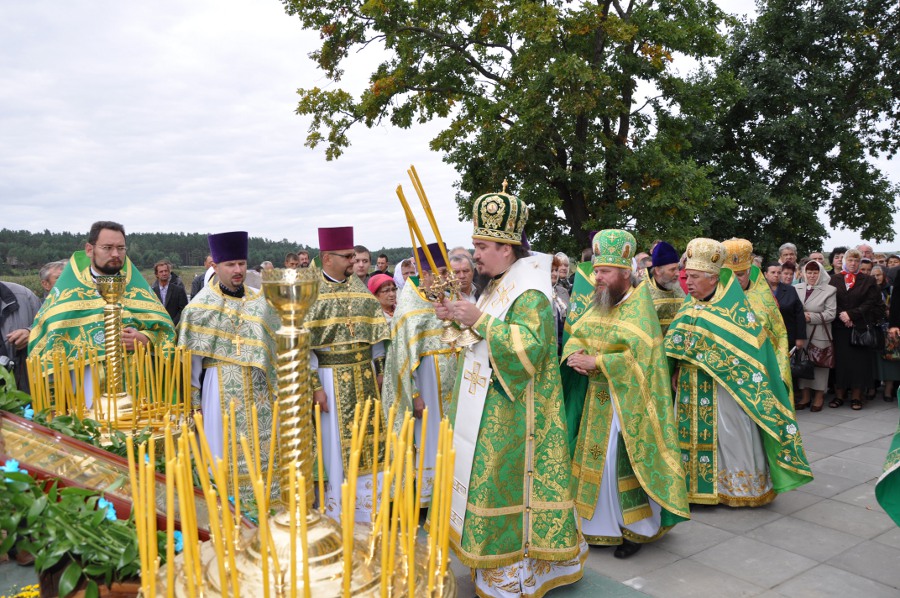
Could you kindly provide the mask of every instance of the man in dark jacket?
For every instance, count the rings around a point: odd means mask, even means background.
[[[171,281],[171,269],[169,263],[165,260],[161,260],[155,264],[154,270],[157,281],[152,285],[152,289],[159,299],[172,319],[173,323],[177,327],[183,309],[188,303],[187,296],[184,287]]]

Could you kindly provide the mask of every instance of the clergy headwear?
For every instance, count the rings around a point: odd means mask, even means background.
[[[484,194],[475,200],[473,212],[473,219],[474,225],[473,238],[514,245],[521,245],[524,229],[528,216],[528,208],[520,199],[504,192]]]
[[[753,245],[749,240],[737,238],[732,238],[722,242],[727,254],[725,266],[729,268],[734,272],[742,272],[751,268],[753,256]]]
[[[685,265],[685,269],[696,270],[714,274],[718,274],[720,269],[725,265],[726,251],[722,244],[712,239],[704,238],[695,238],[688,244],[686,252],[687,259]]]
[[[442,252],[439,244],[436,242],[427,245],[427,250],[430,254],[436,268],[448,267],[443,256],[444,252]],[[418,260],[423,270],[430,271],[431,267],[426,256],[425,252],[422,247],[417,247]]]
[[[651,256],[652,262],[652,267],[663,266],[679,262],[680,258],[673,246],[664,241],[660,241],[654,248]]]
[[[610,266],[629,270],[633,270],[632,259],[635,253],[636,244],[635,237],[626,231],[615,229],[606,229],[598,232],[594,237],[592,243],[593,253],[592,266]]]
[[[319,246],[319,252],[352,250],[355,246],[353,236],[353,227],[346,227],[318,228]]]
[[[213,261],[217,264],[230,261],[242,260],[246,260],[248,256],[248,233],[244,231],[235,231],[208,235],[208,244]]]

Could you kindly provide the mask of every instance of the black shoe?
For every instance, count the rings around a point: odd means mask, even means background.
[[[615,549],[614,554],[615,558],[624,559],[631,557],[641,549],[642,545],[640,544],[623,539],[623,543]]]

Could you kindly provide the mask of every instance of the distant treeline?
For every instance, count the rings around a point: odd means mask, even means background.
[[[88,233],[53,233],[48,230],[37,232],[4,229],[0,230],[0,274],[9,274],[38,269],[48,262],[69,258],[74,251],[83,249]],[[200,233],[128,233],[126,240],[128,257],[140,268],[151,268],[158,260],[167,259],[177,266],[202,266],[208,252],[207,235]],[[287,253],[305,249],[315,258],[319,250],[284,239],[277,241],[251,236],[249,244],[249,264],[254,267],[267,260],[280,267]],[[373,267],[378,254],[385,253],[392,265],[411,255],[411,248],[374,249],[370,247]]]

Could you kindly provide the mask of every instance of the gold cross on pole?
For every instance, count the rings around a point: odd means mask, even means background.
[[[470,383],[468,391],[470,394],[474,394],[477,388],[477,386],[486,387],[487,378],[483,376],[479,376],[480,367],[482,366],[476,361],[473,366],[472,370],[466,371],[464,375],[465,380]]]

